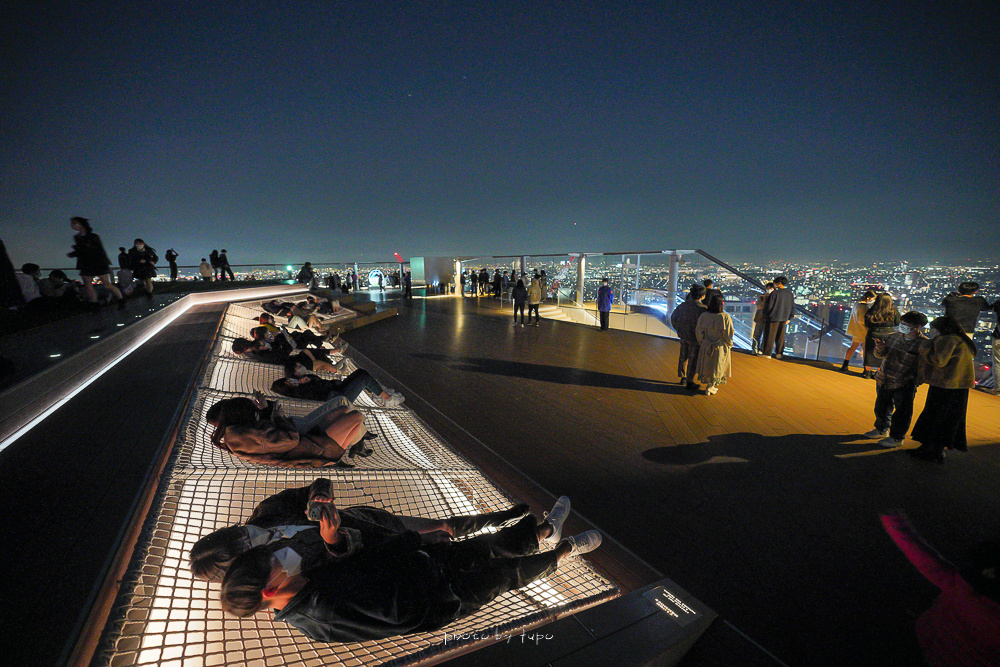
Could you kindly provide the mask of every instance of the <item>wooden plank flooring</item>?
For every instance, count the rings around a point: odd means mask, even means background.
[[[125,359],[0,454],[0,483],[5,540],[0,541],[0,562],[5,563],[9,593],[0,616],[0,627],[4,627],[4,658],[8,665],[57,665],[94,602],[95,586],[102,581],[147,478],[217,327],[226,304],[195,307]]]
[[[570,495],[575,509],[789,664],[913,664],[918,658],[910,610],[925,610],[936,593],[896,550],[880,529],[877,513],[903,507],[930,542],[957,560],[974,543],[1000,535],[1000,499],[995,482],[1000,472],[1000,398],[972,391],[969,413],[969,454],[952,454],[944,466],[923,464],[861,437],[873,424],[874,383],[821,364],[733,356],[734,378],[715,396],[687,395],[675,381],[677,342],[620,331],[603,332],[563,322],[543,321],[541,327],[513,328],[506,312],[455,297],[399,303],[400,317],[347,334],[344,338],[389,373],[407,396],[422,398],[407,403],[430,423],[438,410],[550,493]],[[923,406],[925,390],[916,398],[916,414]]]

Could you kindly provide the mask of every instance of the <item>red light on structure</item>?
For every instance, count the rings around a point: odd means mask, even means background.
[[[394,255],[397,261],[401,263],[404,261],[398,252],[394,252]]]

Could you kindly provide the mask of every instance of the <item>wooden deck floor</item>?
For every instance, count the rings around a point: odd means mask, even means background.
[[[821,364],[734,356],[732,380],[716,396],[688,395],[675,380],[677,342],[618,331],[602,332],[572,324],[544,320],[541,327],[518,328],[489,301],[457,298],[418,299],[400,307],[400,317],[346,335],[345,339],[394,377],[405,394],[421,397],[410,406],[431,422],[442,414],[550,492],[570,495],[574,508],[789,664],[913,664],[919,659],[912,628],[914,613],[927,607],[937,592],[911,568],[880,530],[878,513],[902,507],[930,542],[957,560],[971,544],[1000,535],[1000,499],[995,482],[1000,472],[1000,398],[972,391],[969,413],[970,453],[951,455],[944,466],[919,463],[897,450],[884,450],[860,435],[872,428],[874,384]],[[915,401],[918,415],[925,396],[922,390]]]

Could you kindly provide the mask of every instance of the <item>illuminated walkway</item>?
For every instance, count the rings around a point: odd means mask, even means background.
[[[407,403],[439,433],[476,439],[544,487],[571,495],[575,508],[788,664],[918,664],[911,609],[922,612],[936,595],[881,532],[877,513],[902,507],[933,545],[958,560],[973,543],[1000,535],[1000,398],[972,391],[969,413],[969,454],[950,454],[944,467],[915,461],[896,450],[886,451],[859,435],[871,429],[875,383],[839,373],[830,365],[769,360],[734,354],[732,380],[716,396],[688,396],[675,378],[677,342],[618,331],[602,332],[565,322],[543,321],[541,327],[517,328],[490,301],[453,298],[401,301],[399,318],[347,334],[350,344],[392,375],[397,385],[423,399]],[[717,622],[686,658],[692,664],[710,664],[711,636],[727,627]],[[915,402],[918,415],[926,392],[921,389]]]

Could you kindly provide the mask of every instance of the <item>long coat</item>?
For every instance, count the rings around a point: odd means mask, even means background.
[[[734,330],[731,317],[726,313],[713,313],[705,312],[700,315],[696,328],[696,337],[699,343],[699,353],[696,370],[701,382],[712,385],[719,384],[727,378],[732,376],[731,367],[731,350],[733,343]]]

